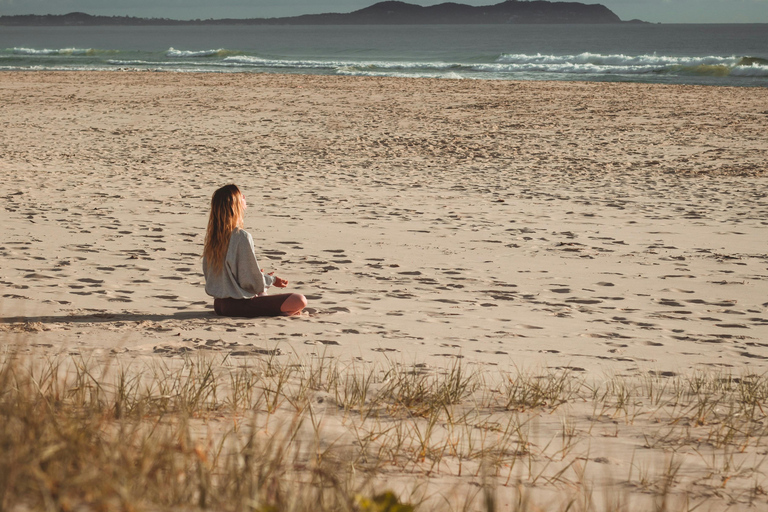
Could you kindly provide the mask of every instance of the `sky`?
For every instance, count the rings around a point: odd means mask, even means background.
[[[379,0],[156,0],[0,0],[0,15],[33,14],[64,14],[77,11],[97,15],[120,15],[182,19],[281,17],[324,12],[349,12],[374,4]],[[610,9],[623,20],[638,19],[651,22],[672,23],[768,23],[768,0],[605,0],[598,2],[591,0],[582,0],[583,3],[601,3]],[[461,3],[476,5],[488,5],[497,3],[502,0],[452,0]],[[405,0],[411,3],[422,5],[434,5],[445,0]]]

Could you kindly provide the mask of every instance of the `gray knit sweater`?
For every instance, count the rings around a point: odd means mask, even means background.
[[[275,278],[262,273],[256,258],[252,236],[244,230],[237,228],[231,233],[225,261],[222,270],[217,273],[210,268],[207,261],[203,257],[203,270],[206,282],[205,290],[208,295],[218,298],[248,299],[264,292],[274,283]]]

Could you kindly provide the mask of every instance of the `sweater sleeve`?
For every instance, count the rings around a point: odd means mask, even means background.
[[[237,282],[242,289],[254,294],[259,294],[264,292],[267,288],[273,284],[274,278],[262,273],[255,255],[254,245],[252,237],[249,233],[242,231],[245,237],[241,238],[239,236],[235,257],[236,264],[233,270],[234,276]]]

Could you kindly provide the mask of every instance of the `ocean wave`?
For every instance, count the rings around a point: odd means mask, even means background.
[[[740,66],[752,66],[756,65],[763,66],[768,66],[768,59],[765,59],[757,57],[742,57],[739,61],[737,65]]]
[[[583,53],[578,55],[562,56],[535,54],[504,54],[493,63],[477,64],[442,62],[299,60],[273,59],[243,55],[224,58],[221,62],[228,65],[280,69],[311,70],[327,70],[346,75],[350,74],[374,76],[437,76],[463,77],[492,73],[496,76],[511,75],[520,73],[602,75],[661,75],[665,74],[692,76],[766,76],[768,66],[761,63],[762,59],[733,57],[676,57],[649,55],[635,56]]]
[[[768,65],[762,65],[754,64],[749,66],[738,66],[731,69],[729,74],[732,76],[751,77],[768,77]]]
[[[212,57],[224,57],[238,54],[239,52],[232,50],[222,49],[224,48],[205,50],[192,51],[182,50],[177,50],[172,47],[166,51],[166,56],[173,58],[189,58]]]
[[[73,48],[51,49],[36,49],[15,47],[17,48],[13,48],[12,53],[18,55],[42,55],[46,56],[51,55],[95,55],[98,50],[90,49]]]
[[[149,60],[131,59],[127,60],[121,59],[111,59],[106,61],[108,64],[118,66],[152,66],[166,68],[170,71],[185,70],[192,68],[203,70],[212,70],[216,68],[223,68],[225,72],[229,67],[231,71],[243,70],[247,67],[273,67],[277,68],[282,67],[289,68],[293,66],[287,65],[281,66],[275,61],[274,65],[249,63],[244,62],[223,60],[219,61],[211,60],[198,61],[192,60]]]
[[[368,69],[364,69],[356,67],[344,67],[336,70],[336,74],[346,76],[384,77],[405,78],[431,78],[454,79],[463,79],[468,78],[454,71],[442,72],[424,70],[414,70],[410,72],[397,71],[392,69],[382,70]]]
[[[624,66],[620,67],[591,64],[568,63],[546,64],[526,63],[528,64],[480,64],[472,66],[473,70],[481,72],[504,73],[531,73],[574,74],[601,75],[599,74],[646,74],[652,72],[654,68],[649,68],[645,66]]]
[[[570,55],[526,54],[505,54],[481,63],[396,59],[386,60],[346,58],[330,59],[271,58],[224,49],[190,51],[171,48],[164,52],[123,51],[119,52],[81,48],[37,49],[20,48],[0,50],[0,62],[12,64],[14,69],[41,69],[34,67],[45,61],[36,56],[47,55],[97,55],[90,66],[85,66],[86,59],[71,58],[51,59],[49,69],[129,69],[176,72],[270,72],[404,77],[500,79],[610,79],[616,77],[637,81],[659,81],[699,79],[710,80],[733,77],[733,82],[754,83],[768,76],[768,60],[752,56],[715,56],[681,57],[661,55],[637,55],[585,53]],[[27,58],[25,67],[19,63]]]
[[[568,64],[589,64],[601,66],[616,66],[623,67],[646,66],[667,66],[674,65],[690,67],[701,65],[723,65],[732,66],[737,65],[740,60],[737,56],[725,57],[712,56],[696,57],[681,57],[658,55],[645,55],[633,56],[621,54],[611,54],[605,55],[586,52],[577,55],[511,54],[502,54],[496,61],[497,63],[518,64],[541,64],[545,65]]]
[[[150,61],[146,60],[128,60],[110,59],[105,62],[110,65],[119,66],[149,66],[173,68],[177,66],[186,67],[197,65],[208,66],[215,66],[217,63],[207,63],[203,64],[186,61],[162,61],[154,60]]]
[[[351,63],[340,61],[302,60],[269,59],[255,56],[231,56],[223,59],[223,62],[233,65],[275,68],[317,69],[332,69],[339,68],[351,65]]]
[[[425,70],[444,71],[468,69],[467,65],[456,63],[434,62],[406,62],[377,61],[373,62],[354,63],[350,66],[367,67],[389,70]]]
[[[64,72],[75,71],[116,71],[116,68],[111,67],[97,66],[59,66],[31,65],[20,66],[0,66],[0,71],[60,71]],[[137,68],[136,71],[140,71]]]
[[[482,64],[473,66],[478,71],[486,71],[498,73],[534,72],[545,73],[567,73],[593,75],[618,75],[667,74],[675,75],[724,77],[729,76],[768,76],[768,60],[754,57],[721,56],[682,57],[655,55],[630,56],[621,54],[606,55],[590,53],[582,53],[577,55],[511,54],[503,54],[492,64]]]
[[[377,76],[399,76],[396,71],[406,71],[402,76],[414,76],[407,71],[432,71],[436,72],[433,76],[445,76],[444,71],[453,71],[470,68],[464,65],[456,63],[434,62],[384,61],[347,61],[325,60],[297,60],[271,59],[253,56],[241,56],[223,58],[224,63],[240,66],[250,66],[264,68],[310,70],[326,70],[335,71],[340,74],[349,74]]]

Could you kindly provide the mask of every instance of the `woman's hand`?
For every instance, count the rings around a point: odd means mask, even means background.
[[[274,277],[273,287],[274,286],[280,288],[286,288],[288,284],[288,280],[285,280],[277,276],[274,276],[274,272],[270,272],[269,275]]]

